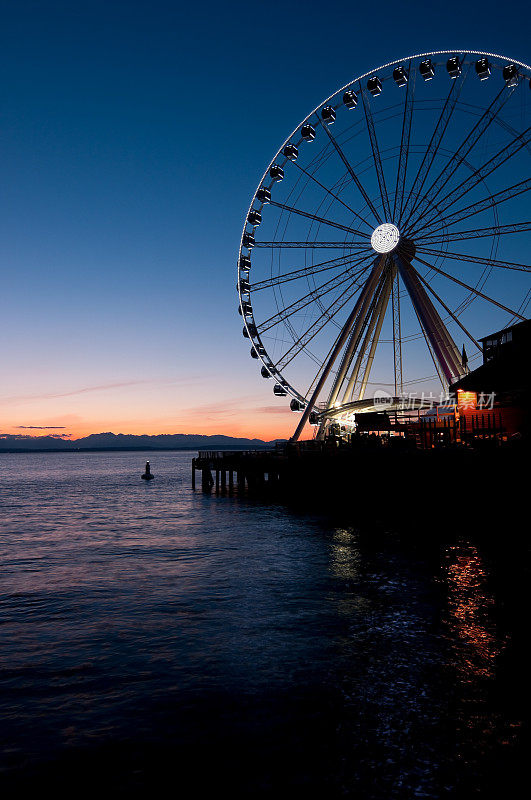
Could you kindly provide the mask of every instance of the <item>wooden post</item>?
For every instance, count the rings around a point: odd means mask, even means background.
[[[233,471],[232,467],[230,467],[228,475],[229,475],[229,492],[232,493],[233,491],[234,486],[233,475]]]
[[[221,471],[221,484],[222,492],[226,492],[226,469],[223,467]]]
[[[208,467],[202,467],[202,491],[210,491],[213,485],[213,481],[209,465]]]
[[[196,486],[195,479],[196,461],[194,457],[192,460],[192,489],[195,490]]]
[[[219,478],[220,480],[220,474],[219,467],[220,466],[216,465],[216,494],[220,493],[219,492],[219,487],[220,483]]]

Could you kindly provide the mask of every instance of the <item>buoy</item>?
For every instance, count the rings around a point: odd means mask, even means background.
[[[151,474],[150,467],[150,462],[148,461],[146,462],[145,473],[140,477],[145,480],[150,480],[154,478],[154,475]]]

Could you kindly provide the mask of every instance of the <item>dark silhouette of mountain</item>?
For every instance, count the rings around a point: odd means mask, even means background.
[[[277,440],[269,442],[259,439],[240,438],[221,435],[179,434],[141,435],[125,434],[116,434],[107,432],[90,435],[76,440],[66,440],[57,435],[33,436],[25,434],[0,434],[0,451],[71,451],[89,449],[93,450],[122,449],[214,449],[218,448],[253,449],[273,446]]]

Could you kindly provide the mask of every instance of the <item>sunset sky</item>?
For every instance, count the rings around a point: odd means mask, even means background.
[[[288,133],[316,105],[355,75],[409,53],[456,47],[500,52],[529,63],[529,10],[526,1],[504,5],[491,1],[450,4],[415,2],[245,2],[191,3],[125,0],[44,2],[1,3],[1,174],[0,305],[3,334],[0,362],[0,433],[64,433],[76,437],[103,431],[118,433],[220,433],[269,439],[291,435],[296,421],[285,399],[277,399],[249,356],[249,343],[242,338],[235,290],[237,253],[244,215],[263,170]]]

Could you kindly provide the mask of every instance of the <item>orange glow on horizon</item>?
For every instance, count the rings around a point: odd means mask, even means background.
[[[204,387],[125,382],[98,383],[92,387],[71,390],[69,385],[57,387],[51,384],[48,393],[38,396],[22,391],[0,400],[0,435],[55,436],[74,441],[92,434],[111,432],[117,434],[150,435],[172,434],[219,435],[267,441],[291,437],[300,418],[299,414],[292,412],[286,399],[271,398],[258,389],[251,394],[242,387],[219,387],[216,393]]]
[[[12,425],[0,424],[0,436],[3,434],[35,437],[54,436],[63,438],[67,441],[74,441],[92,434],[103,433],[142,435],[184,434],[195,435],[222,435],[239,438],[260,439],[266,441],[289,438],[295,429],[298,417],[288,410],[285,415],[279,415],[270,420],[258,419],[258,415],[253,415],[249,418],[240,418],[225,422],[217,420],[191,418],[188,423],[165,421],[130,420],[119,422],[115,420],[101,419],[81,420],[69,425],[61,426],[52,423],[35,425]]]

